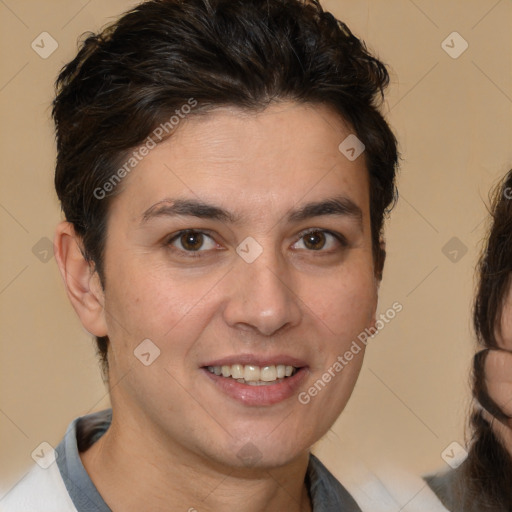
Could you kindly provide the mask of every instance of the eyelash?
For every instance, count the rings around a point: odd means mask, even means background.
[[[188,233],[201,234],[206,236],[214,241],[213,237],[204,231],[192,229],[186,229],[178,232],[173,235],[165,242],[165,246],[171,249],[171,250],[186,254],[189,257],[196,258],[205,256],[200,253],[211,252],[208,250],[204,251],[204,250],[191,251],[183,249],[174,248],[172,245],[173,241],[179,240],[181,236]],[[310,228],[298,234],[298,241],[312,233],[321,233],[330,235],[336,239],[342,248],[348,247],[348,242],[342,234],[323,229],[315,228]],[[307,252],[332,254],[334,251],[327,251],[320,249],[316,251],[306,249]]]

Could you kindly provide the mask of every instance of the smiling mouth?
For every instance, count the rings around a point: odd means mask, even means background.
[[[234,380],[237,382],[254,386],[262,386],[276,384],[282,382],[296,374],[299,368],[287,365],[272,365],[260,367],[255,365],[251,365],[233,364],[234,365],[212,366],[207,366],[206,369],[211,373],[225,378]]]

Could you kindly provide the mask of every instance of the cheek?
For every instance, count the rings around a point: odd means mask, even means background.
[[[371,324],[377,304],[377,287],[374,275],[364,270],[352,269],[348,272],[343,272],[338,277],[334,276],[324,281],[321,286],[310,286],[306,288],[307,303],[315,314],[325,325],[332,335],[343,338],[353,336]]]
[[[499,347],[508,350],[512,350],[512,310],[510,302],[507,302],[503,309],[501,320],[501,332],[496,336],[498,343]]]
[[[186,319],[196,309],[201,309],[201,297],[205,295],[208,289],[207,284],[191,283],[175,277],[166,278],[164,274],[146,269],[142,272],[132,268],[129,273],[130,279],[123,278],[121,273],[113,275],[112,282],[117,284],[106,289],[106,308],[111,314],[111,319],[109,327],[109,335],[117,333],[123,338],[128,336],[134,340],[148,338],[157,340],[163,337]]]

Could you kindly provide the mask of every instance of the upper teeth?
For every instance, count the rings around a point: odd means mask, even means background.
[[[231,377],[235,379],[242,379],[247,382],[256,381],[260,381],[269,382],[286,377],[291,377],[295,369],[293,366],[281,365],[274,365],[261,367],[252,365],[233,364],[235,365],[211,366],[206,367],[210,372],[223,377]]]

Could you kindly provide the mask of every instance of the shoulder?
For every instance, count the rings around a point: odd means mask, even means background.
[[[77,512],[70,498],[62,478],[57,464],[53,463],[46,470],[35,464],[28,473],[20,480],[16,486],[6,493],[0,501],[0,512]]]
[[[360,506],[363,512],[395,512],[399,510],[403,512],[447,512],[448,510],[424,480],[419,476],[402,469],[389,467],[384,469],[359,471],[347,484],[352,495]]]
[[[77,512],[77,508],[88,510],[96,509],[105,510],[97,505],[94,509],[89,496],[83,497],[82,486],[86,487],[91,494],[97,493],[80,460],[79,451],[85,449],[97,440],[106,431],[110,424],[112,415],[111,410],[105,410],[75,419],[69,424],[65,436],[54,451],[55,456],[53,461],[44,468],[36,464],[29,471],[12,489],[6,492],[0,500],[0,512]],[[103,505],[101,498],[97,496],[96,501]],[[75,507],[72,496],[75,498]]]
[[[310,480],[310,490],[314,512],[335,511],[341,510],[353,512],[395,512],[399,510],[403,512],[448,512],[442,503],[421,477],[397,468],[385,468],[374,472],[361,463],[357,463],[341,477],[346,487],[341,485],[335,476],[315,457],[311,455],[308,473]]]
[[[389,512],[397,510],[401,510],[409,512],[447,512],[447,510],[436,496],[422,479],[418,477],[403,479],[396,479],[395,481],[383,483],[381,479],[375,476],[366,481],[364,487],[364,496],[361,497],[361,503],[363,511],[374,512]]]

